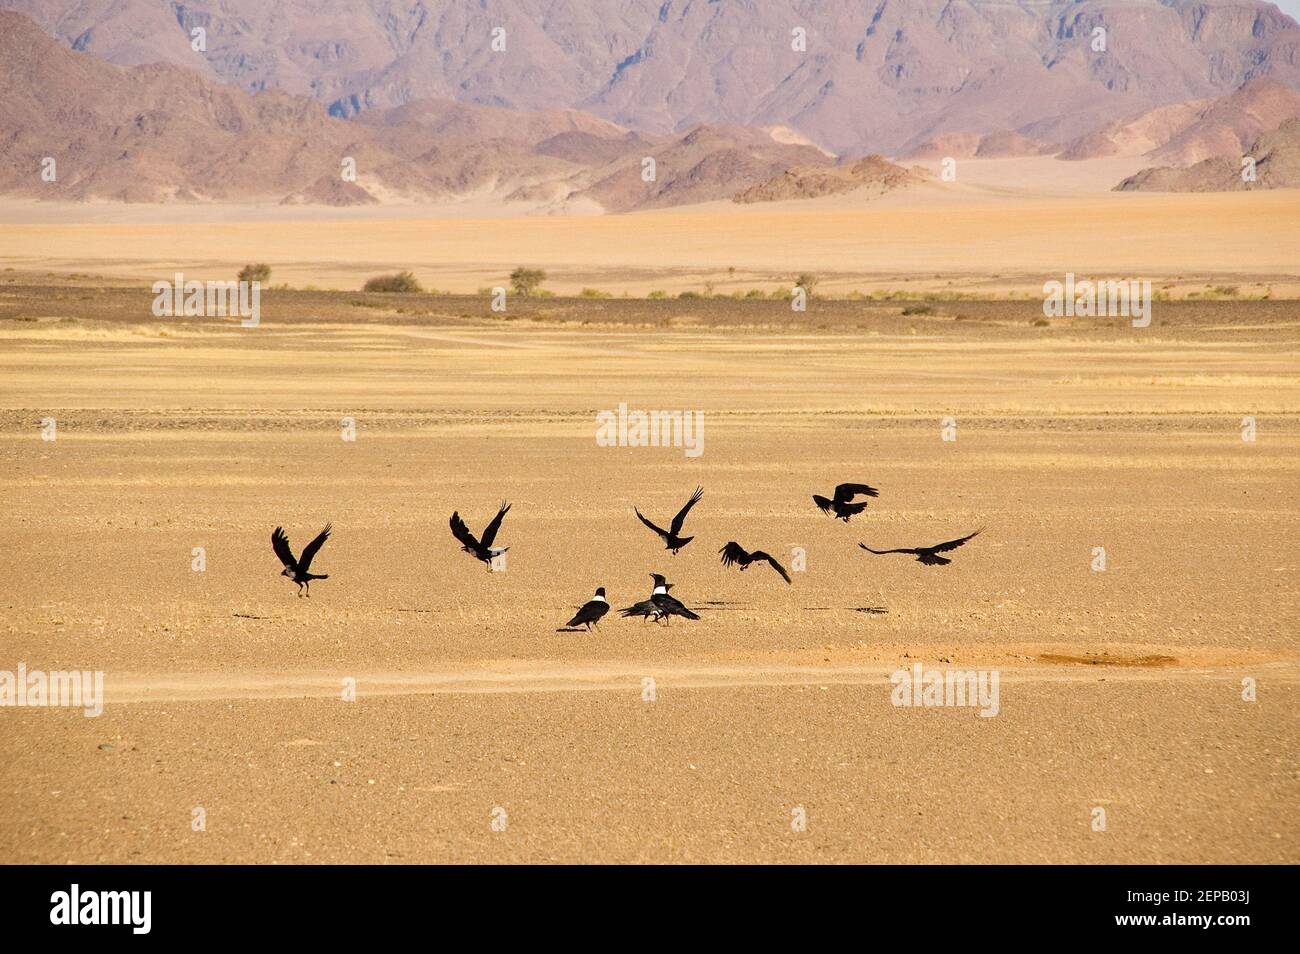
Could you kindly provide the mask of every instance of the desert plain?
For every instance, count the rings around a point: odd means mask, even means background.
[[[883,862],[1282,863],[1300,861],[1300,659],[1296,489],[1300,484],[1300,307],[1294,299],[1297,194],[1060,198],[845,210],[670,212],[584,219],[348,218],[135,221],[142,213],[10,209],[0,239],[0,597],[0,669],[103,670],[103,715],[58,708],[0,708],[0,858],[12,862]],[[268,261],[289,287],[264,290],[256,329],[222,318],[155,318],[149,284],[172,274],[225,279],[247,261]],[[1118,318],[1041,319],[1041,281],[1089,269],[1109,276],[1148,275],[1168,291],[1145,329]],[[998,713],[891,705],[891,673],[917,665],[999,673]],[[703,448],[599,446],[596,415],[619,407],[703,413]],[[603,585],[615,609],[645,598],[655,571],[702,617],[663,624],[608,616],[592,633],[563,631],[572,611]],[[513,503],[497,542],[510,546],[505,570],[492,574],[459,550],[446,525],[454,509],[479,531],[504,499]],[[328,521],[335,529],[312,569],[329,575],[300,600],[268,544],[280,524],[298,549]],[[502,314],[476,288],[501,283],[512,264],[546,266],[559,297],[512,299]],[[881,496],[848,525],[826,518],[809,499],[843,481],[870,482]],[[698,484],[706,494],[687,520],[694,542],[673,557],[632,512],[667,521]],[[784,300],[723,297],[817,271],[825,289],[799,314]],[[789,586],[766,567],[724,568],[716,552],[730,539],[801,565]],[[940,568],[859,550],[935,543],[985,528]],[[355,292],[366,275],[407,266],[445,295]],[[714,297],[645,299],[648,290],[701,290]],[[590,285],[614,297],[572,297]]]

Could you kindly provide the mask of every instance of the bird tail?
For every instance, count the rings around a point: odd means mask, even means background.
[[[307,577],[312,580],[326,579],[330,578],[328,574],[323,574],[319,575],[313,574],[307,574]]]
[[[679,609],[678,613],[688,619],[697,620],[701,619],[698,615],[683,606]]]

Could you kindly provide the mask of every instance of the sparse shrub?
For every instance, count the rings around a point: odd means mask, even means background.
[[[699,293],[691,291],[685,291],[678,294],[678,300],[684,300],[699,299],[702,297]]]
[[[902,316],[915,316],[913,315],[928,316],[936,314],[934,307],[927,305],[911,305],[904,308],[902,312]]]
[[[745,297],[749,299],[759,299],[766,298],[766,293],[761,289],[754,288],[745,293]]]
[[[511,285],[516,294],[526,297],[539,291],[541,285],[547,278],[546,272],[539,269],[531,269],[520,266],[513,271],[510,276]]]
[[[411,271],[404,271],[399,273],[374,277],[366,281],[363,287],[364,292],[404,293],[421,292],[422,288]]]
[[[238,281],[255,282],[263,284],[269,281],[271,274],[271,266],[264,264],[248,264],[243,267],[238,274]]]
[[[1050,321],[1045,318],[1037,318],[1031,323],[1033,327],[1046,327],[1050,326]]]
[[[662,290],[653,290],[648,293],[648,299],[653,300],[661,300],[666,299],[669,297],[666,291]]]
[[[579,293],[579,297],[593,299],[607,299],[612,297],[610,293],[593,288],[587,287],[583,287]]]
[[[803,288],[808,297],[813,297],[815,288],[818,283],[818,277],[810,273],[801,273],[796,277],[795,286]]]

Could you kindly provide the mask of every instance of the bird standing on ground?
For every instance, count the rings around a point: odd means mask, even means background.
[[[635,513],[642,523],[664,539],[667,549],[676,555],[677,551],[689,543],[694,537],[679,537],[685,518],[695,504],[701,499],[703,492],[702,487],[697,487],[696,491],[674,518],[667,532],[653,523],[640,513],[639,509],[634,508]]]
[[[325,527],[303,550],[300,559],[294,558],[287,536],[282,527],[277,526],[271,536],[273,550],[284,565],[281,575],[290,577],[299,586],[298,595],[309,597],[309,585],[311,580],[328,579],[328,574],[311,574],[308,569],[314,557],[331,533],[332,525],[328,523]]]
[[[484,531],[481,541],[473,536],[457,512],[453,512],[450,521],[450,529],[454,536],[462,545],[462,550],[470,554],[485,564],[490,573],[493,568],[492,563],[495,558],[505,553],[509,548],[492,546],[503,519],[511,505],[503,502],[497,514]]]
[[[722,563],[727,566],[738,565],[743,572],[751,563],[762,561],[766,561],[788,584],[792,583],[790,576],[781,564],[764,551],[747,552],[735,541],[728,543],[719,551],[722,555]]]
[[[867,508],[869,501],[850,503],[853,497],[860,495],[874,498],[878,496],[878,490],[864,484],[843,483],[836,486],[833,499],[828,499],[819,495],[813,495],[813,500],[823,512],[847,523],[850,517],[861,513]]]
[[[673,584],[667,582],[663,576],[658,574],[651,574],[654,581],[654,586],[651,596],[619,611],[624,618],[639,616],[645,619],[653,619],[657,620],[663,615],[653,600],[654,595],[661,593],[666,594],[668,590],[672,588]]]
[[[656,584],[650,600],[657,609],[666,626],[670,617],[675,615],[692,620],[697,620],[701,618],[667,592],[668,586],[661,575],[652,574]]]
[[[947,565],[951,563],[951,559],[937,555],[955,550],[980,533],[984,527],[966,536],[929,547],[891,549],[887,550],[875,550],[868,547],[863,543],[858,544],[862,548],[873,554],[882,555],[896,553],[914,555],[918,562],[928,565]]]
[[[609,606],[605,593],[604,587],[600,587],[595,592],[593,598],[582,606],[575,615],[566,625],[571,628],[580,625],[586,625],[588,632],[608,612]]]

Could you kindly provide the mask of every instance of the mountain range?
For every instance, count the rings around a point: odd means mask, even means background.
[[[1118,155],[1148,156],[1157,167],[1179,168],[1241,153],[1300,111],[1300,27],[1270,4],[1245,0],[866,0],[480,0],[476,4],[326,0],[194,0],[161,4],[142,0],[0,0],[0,46],[0,192],[63,199],[274,201],[344,204],[482,196],[516,201],[546,211],[623,211],[746,195],[742,202],[863,187],[879,191],[912,186],[916,175],[886,160],[858,161],[868,153],[914,158],[1056,155],[1070,161]],[[46,155],[60,160],[57,183],[43,182],[32,172]],[[355,181],[339,175],[344,158],[356,162]]]

